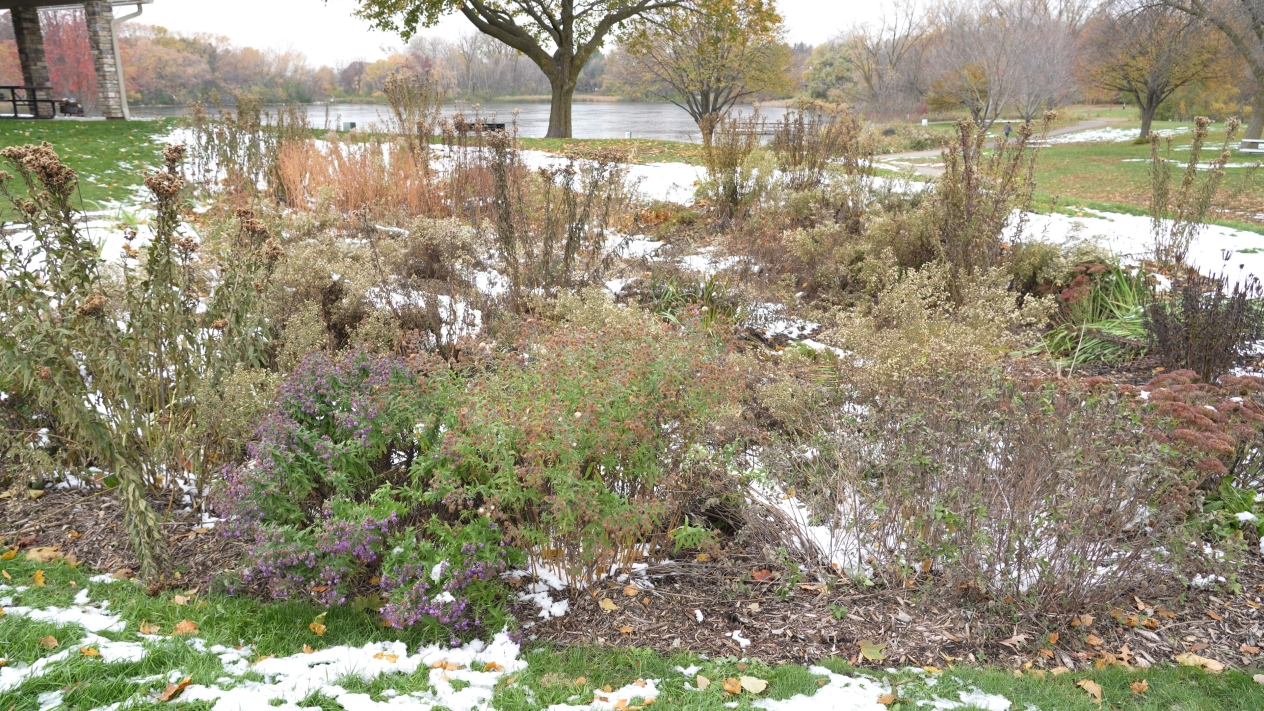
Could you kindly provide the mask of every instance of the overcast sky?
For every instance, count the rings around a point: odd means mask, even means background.
[[[170,0],[156,0],[152,5],[145,6],[144,15],[137,22],[159,25],[181,33],[205,32],[228,37],[236,44],[261,48],[294,49],[303,52],[312,63],[334,65],[356,59],[374,60],[384,55],[383,49],[403,45],[398,36],[371,30],[366,22],[353,18],[354,0]],[[819,44],[854,22],[869,19],[879,10],[881,0],[862,2],[843,0],[779,0],[779,6],[786,21],[790,41]],[[445,19],[440,25],[424,32],[451,38],[475,30],[462,16],[457,15]],[[127,9],[119,7],[116,14],[127,14]]]

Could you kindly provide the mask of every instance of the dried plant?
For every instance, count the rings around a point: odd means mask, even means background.
[[[761,137],[765,127],[764,119],[755,112],[747,116],[726,116],[720,119],[711,133],[711,140],[703,146],[703,156],[708,178],[708,186],[714,201],[730,210],[735,209],[745,201],[755,189],[758,176],[749,164],[749,160],[761,144]]]
[[[236,112],[222,108],[214,118],[201,105],[193,104],[184,122],[191,133],[189,171],[192,180],[206,189],[225,189],[234,194],[253,196],[265,191],[285,200],[285,193],[278,164],[282,149],[288,142],[305,140],[310,137],[305,111],[302,107],[284,106],[274,115],[264,110],[262,100],[244,93],[237,96]]]
[[[400,70],[388,77],[383,86],[383,91],[391,107],[394,122],[392,132],[403,137],[406,148],[416,159],[429,153],[430,139],[435,134],[445,93],[429,74],[423,76]]]
[[[1191,270],[1175,279],[1169,298],[1157,300],[1146,308],[1144,324],[1152,350],[1168,367],[1193,369],[1205,382],[1212,382],[1246,357],[1255,353],[1256,344],[1264,334],[1264,312],[1261,301],[1264,291],[1259,280],[1249,275],[1229,283],[1226,275],[1210,276]]]
[[[1195,129],[1181,183],[1173,194],[1171,182],[1170,158],[1160,155],[1160,146],[1165,140],[1156,133],[1150,133],[1151,159],[1151,200],[1150,209],[1153,258],[1160,270],[1170,270],[1183,264],[1193,241],[1205,227],[1208,213],[1225,175],[1225,167],[1231,156],[1229,145],[1234,139],[1241,124],[1235,117],[1226,121],[1226,136],[1219,155],[1206,165],[1200,164],[1210,122],[1207,117],[1195,117]],[[1171,137],[1166,140],[1168,157],[1171,154]]]
[[[792,111],[786,113],[782,121],[772,124],[773,133],[771,147],[778,159],[778,167],[791,190],[799,191],[821,186],[832,168],[848,175],[871,172],[872,147],[865,135],[863,118],[859,114],[834,109],[820,112]]]
[[[180,218],[186,188],[182,173],[183,146],[168,146],[164,170],[147,176],[145,182],[157,200],[152,239],[140,250],[128,244],[116,278],[100,260],[98,247],[81,228],[81,216],[70,206],[78,178],[47,144],[6,148],[0,153],[25,186],[28,198],[18,198],[10,188],[11,175],[0,173],[0,193],[21,215],[28,231],[5,234],[0,257],[0,371],[13,374],[21,389],[56,416],[65,436],[90,453],[97,466],[117,477],[126,512],[128,534],[143,578],[157,581],[171,571],[165,535],[144,496],[147,486],[175,487],[203,474],[209,449],[195,427],[195,394],[204,382],[215,386],[239,364],[261,363],[266,329],[257,303],[281,250],[258,219],[243,211],[238,236],[221,254],[205,255],[199,242],[183,231]]]

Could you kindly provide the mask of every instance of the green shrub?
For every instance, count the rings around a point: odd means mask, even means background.
[[[683,509],[708,481],[690,459],[691,447],[704,441],[720,423],[734,386],[726,371],[725,348],[690,323],[683,328],[644,314],[610,321],[599,331],[574,323],[527,331],[523,351],[471,382],[442,448],[452,465],[435,475],[436,492],[453,511],[481,509],[503,526],[513,541],[532,555],[554,561],[570,575],[590,579],[636,559],[643,544],[653,544],[678,523]]]

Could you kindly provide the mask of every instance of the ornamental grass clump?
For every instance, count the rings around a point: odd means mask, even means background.
[[[241,574],[245,582],[261,584],[275,599],[309,595],[325,605],[347,604],[375,586],[384,603],[380,610],[384,623],[398,627],[418,625],[445,636],[500,630],[508,621],[504,602],[509,590],[498,578],[519,556],[503,542],[503,532],[486,517],[474,511],[449,512],[433,505],[428,483],[442,460],[436,448],[440,432],[451,424],[450,409],[457,377],[437,361],[406,362],[399,358],[352,351],[332,356],[319,351],[309,356],[282,385],[272,410],[261,423],[249,462],[226,472],[224,484],[217,493],[217,507],[234,520],[229,532],[248,541],[247,563]]]

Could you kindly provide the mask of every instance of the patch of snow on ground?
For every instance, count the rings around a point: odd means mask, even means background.
[[[891,691],[887,686],[878,681],[863,677],[851,677],[834,673],[824,667],[814,666],[809,669],[812,674],[829,677],[829,681],[811,696],[799,694],[785,700],[762,699],[752,702],[751,706],[771,711],[886,711],[887,707],[876,701],[880,696]]]
[[[781,304],[769,303],[754,303],[749,306],[744,319],[741,325],[759,330],[767,337],[779,335],[784,335],[792,340],[801,340],[815,334],[821,328],[821,324],[811,321],[789,318],[784,315],[785,306]]]
[[[1104,127],[1050,137],[1045,143],[1050,144],[1062,144],[1092,142],[1111,142],[1118,143],[1134,141],[1139,135],[1139,130],[1113,127]],[[1152,131],[1158,135],[1167,137],[1186,133],[1190,131],[1188,127],[1176,127],[1178,128]]]
[[[545,711],[580,711],[597,710],[606,711],[640,705],[648,705],[644,703],[634,703],[635,699],[640,699],[644,702],[657,698],[659,694],[656,684],[660,681],[656,679],[648,679],[628,684],[611,692],[606,692],[599,689],[593,689],[593,701],[585,705],[563,704],[554,704],[548,707]]]
[[[1144,258],[1152,251],[1153,240],[1150,217],[1085,210],[1085,216],[1027,213],[1023,239],[1063,243],[1074,239],[1091,238],[1124,260],[1134,263]],[[1217,225],[1207,225],[1193,241],[1187,261],[1204,272],[1219,273],[1223,271],[1234,281],[1248,274],[1264,276],[1264,252],[1242,252],[1264,247],[1264,235]],[[1001,235],[1004,240],[1014,241],[1016,223],[1012,220]]]
[[[103,610],[109,603],[102,603],[101,608],[85,606],[66,608],[51,607],[45,608],[34,608],[22,606],[2,607],[6,614],[51,623],[59,626],[78,625],[92,633],[106,631],[123,632],[127,624],[118,616],[109,614]]]
[[[698,254],[685,256],[680,259],[682,266],[693,271],[701,273],[704,277],[709,278],[720,272],[736,266],[740,260],[736,257],[716,257],[712,255],[714,248],[702,248]]]
[[[201,685],[188,686],[180,698],[182,702],[213,701],[212,711],[252,711],[269,707],[275,699],[283,703],[275,708],[289,711],[298,711],[297,703],[313,693],[320,693],[333,699],[350,711],[377,709],[424,711],[443,706],[453,711],[485,711],[489,708],[496,684],[504,674],[526,669],[527,663],[518,659],[519,645],[500,632],[489,645],[477,640],[458,648],[447,648],[437,645],[423,647],[410,656],[403,642],[370,643],[358,648],[342,646],[281,658],[266,659],[248,667],[249,671],[262,675],[265,681],[236,679],[236,686],[227,689]],[[335,683],[343,677],[357,677],[366,682],[387,674],[411,674],[429,666],[429,682],[434,691],[419,691],[393,697],[389,702],[374,702],[368,694],[349,692]],[[433,667],[444,662],[461,667],[455,670]],[[234,662],[230,674],[241,675],[240,666]],[[453,681],[466,683],[458,691]],[[481,671],[494,663],[494,670]]]

